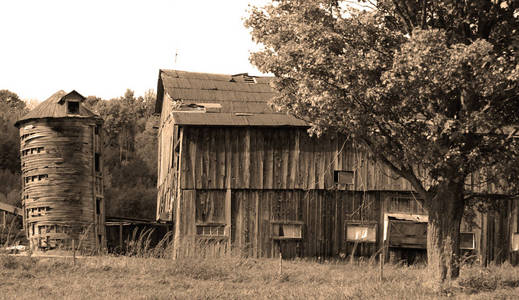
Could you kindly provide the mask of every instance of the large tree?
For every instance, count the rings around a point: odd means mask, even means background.
[[[428,236],[428,263],[439,281],[459,276],[459,229],[467,197],[473,196],[465,186],[466,179],[475,171],[508,168],[508,172],[487,177],[498,182],[517,171],[513,163],[519,158],[514,126],[519,124],[519,99],[518,34],[519,2],[509,0],[478,1],[386,0],[371,2],[362,1],[352,6],[352,1],[310,0],[275,0],[263,7],[252,9],[245,25],[252,29],[252,38],[264,48],[251,55],[251,61],[261,71],[275,74],[274,86],[279,92],[273,102],[278,108],[308,121],[316,132],[334,130],[345,134],[368,149],[376,159],[386,164],[395,172],[409,181],[415,190],[425,201],[429,213]]]

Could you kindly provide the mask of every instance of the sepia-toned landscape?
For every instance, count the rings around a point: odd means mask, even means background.
[[[0,21],[0,26],[18,24],[7,32],[19,53],[6,46],[0,52],[0,122],[0,299],[519,299],[519,2],[511,0],[443,1],[419,0],[342,1],[328,0],[263,0],[191,3],[159,1],[152,3],[102,3],[63,5],[49,0],[49,19],[33,13],[42,4],[27,0],[29,22],[12,22],[12,16],[27,11],[17,3],[0,4],[0,10],[9,12]],[[132,42],[136,38],[156,41],[153,46]],[[57,7],[65,12],[57,23]],[[21,78],[19,69],[32,69]],[[41,63],[30,64],[38,56]]]

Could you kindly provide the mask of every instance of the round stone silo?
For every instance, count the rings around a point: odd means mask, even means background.
[[[15,123],[20,131],[22,175],[22,201],[24,213],[24,227],[32,251],[42,251],[58,249],[70,250],[72,245],[87,252],[105,248],[105,207],[103,194],[102,161],[102,119],[83,105],[85,98],[75,91],[68,93],[60,90]]]

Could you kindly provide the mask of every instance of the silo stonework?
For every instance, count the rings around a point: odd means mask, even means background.
[[[82,105],[84,97],[74,91],[67,93],[59,91],[46,100],[17,122],[16,126],[20,129],[22,176],[22,201],[24,212],[24,228],[33,251],[58,249],[69,250],[73,244],[85,252],[105,248],[105,207],[103,194],[102,161],[102,119]]]

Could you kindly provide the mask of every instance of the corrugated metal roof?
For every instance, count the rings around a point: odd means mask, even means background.
[[[201,73],[172,70],[160,70],[157,97],[156,112],[160,114],[163,99],[166,94],[174,101],[180,101],[184,104],[219,103],[221,107],[218,113],[212,113],[205,115],[195,115],[188,113],[175,112],[175,120],[176,124],[193,125],[251,126],[308,126],[305,122],[288,115],[274,111],[267,102],[275,96],[275,91],[269,86],[274,77],[260,76],[250,76],[246,73],[233,75]],[[254,116],[236,116],[235,113],[250,113]]]
[[[79,113],[71,115],[67,113],[67,105],[65,105],[65,100],[69,98],[77,98],[81,103],[85,98],[77,92],[73,90],[72,92],[68,93],[62,90],[60,90],[41,103],[32,110],[27,114],[18,120],[15,124],[16,127],[20,124],[29,120],[45,118],[99,118],[99,116],[88,109],[83,105],[79,104]]]
[[[308,127],[307,123],[290,115],[282,114],[258,114],[214,113],[192,112],[173,112],[172,115],[174,123],[179,125],[208,126],[271,126],[278,127],[283,126],[304,127]]]

